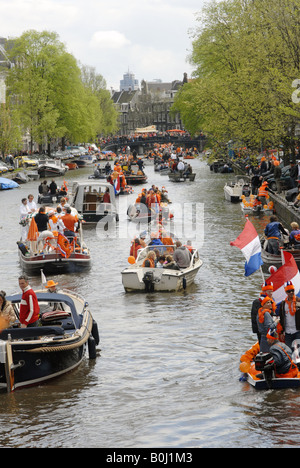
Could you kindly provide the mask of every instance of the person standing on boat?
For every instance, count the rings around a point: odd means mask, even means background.
[[[19,285],[22,291],[22,296],[20,304],[20,310],[19,319],[21,324],[21,328],[32,327],[38,326],[38,323],[40,310],[36,294],[35,293],[30,286],[28,277],[25,275],[21,275],[19,278]]]
[[[285,342],[291,349],[292,343],[295,339],[300,339],[300,307],[299,309],[300,299],[295,294],[294,285],[290,281],[286,283],[285,290],[287,297],[282,301],[279,309],[280,323],[282,330],[285,334]]]
[[[35,212],[37,210],[37,206],[34,200],[34,196],[31,194],[28,195],[28,200],[27,205],[29,209],[31,212]]]
[[[269,297],[272,302],[272,314],[275,315],[276,309],[276,304],[273,298],[272,299],[273,291],[273,285],[272,283],[268,284],[266,282],[262,285],[260,297],[254,300],[252,304],[251,313],[252,332],[257,334],[258,341],[260,341],[260,334],[258,330],[258,326],[257,321],[258,310],[260,309],[262,304],[262,300],[266,297]]]
[[[266,251],[267,249],[267,252],[275,255],[279,255],[280,254],[279,247],[279,241],[281,238],[281,234],[285,235],[287,234],[284,228],[280,222],[278,220],[276,216],[271,216],[270,221],[267,225],[264,231],[264,233],[268,241]]]
[[[76,220],[75,216],[72,215],[72,211],[70,207],[66,208],[66,213],[63,217],[63,222],[65,226],[65,228],[64,235],[71,240],[73,240],[76,236],[75,232],[77,228],[78,224]]]
[[[263,353],[269,352],[269,345],[267,341],[267,337],[266,336],[269,329],[273,330],[277,328],[277,324],[279,323],[279,317],[274,320],[271,315],[272,311],[272,301],[270,297],[266,296],[261,302],[261,306],[258,311],[257,319],[258,331],[260,335],[260,351]]]

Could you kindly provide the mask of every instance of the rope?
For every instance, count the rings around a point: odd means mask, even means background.
[[[51,352],[64,351],[73,349],[78,347],[82,345],[88,340],[92,330],[93,321],[91,319],[89,322],[89,326],[85,327],[87,332],[83,338],[82,337],[80,341],[77,341],[74,343],[59,346],[43,347],[27,350],[25,351],[31,353],[46,352],[44,353]]]

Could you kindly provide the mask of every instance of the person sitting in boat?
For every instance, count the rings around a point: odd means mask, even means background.
[[[264,233],[268,241],[266,249],[267,252],[275,255],[279,255],[280,253],[279,246],[279,242],[281,238],[281,234],[286,235],[286,231],[282,225],[278,220],[276,216],[271,216],[270,221],[267,225],[264,231]]]
[[[166,258],[166,260],[163,266],[163,268],[168,269],[178,270],[180,269],[176,263],[171,255],[167,255]]]
[[[156,267],[161,268],[163,268],[165,261],[166,263],[166,259],[165,255],[161,255],[157,258]]]
[[[279,310],[280,322],[281,327],[285,337],[284,340],[286,344],[290,347],[292,346],[292,342],[296,339],[300,339],[300,308],[299,310],[300,299],[295,294],[295,289],[293,283],[290,281],[288,281],[285,286],[285,291],[287,295],[285,299],[281,302]]]
[[[151,233],[151,239],[147,246],[149,246],[153,249],[157,248],[158,249],[160,254],[163,253],[163,252],[165,249],[164,245],[160,239],[159,240],[158,234],[154,233]],[[164,247],[159,247],[162,246]]]
[[[185,246],[184,247],[180,241],[176,241],[176,248],[173,257],[174,260],[177,264],[180,269],[188,268],[190,266],[191,258],[192,257],[190,252]]]
[[[49,280],[45,286],[49,293],[58,294],[59,294],[59,290],[57,289],[58,283],[56,283],[52,280]],[[53,303],[49,305],[53,306],[53,309],[51,310],[64,310],[64,307],[62,303]]]
[[[147,247],[147,242],[146,244],[145,240],[147,236],[147,232],[146,231],[142,231],[144,232],[140,233],[139,240],[140,245],[144,248]]]
[[[272,308],[272,300],[267,296],[261,301],[261,306],[258,311],[257,319],[258,331],[260,335],[260,350],[264,353],[269,352],[269,345],[266,336],[269,329],[276,329],[279,322],[279,317],[274,319],[271,314]]]
[[[297,365],[293,362],[292,357],[292,353],[291,348],[284,343],[279,342],[278,334],[275,329],[269,329],[266,336],[269,347],[269,352],[272,356],[274,360],[275,377],[280,378],[294,378],[298,376],[298,369]]]
[[[143,247],[140,242],[140,240],[139,238],[135,238],[132,242],[130,250],[130,256],[132,256],[136,259],[138,255],[140,249],[144,248]]]
[[[110,201],[110,197],[109,188],[106,188],[106,190],[103,196],[103,203],[110,203],[111,199]]]
[[[142,265],[142,267],[156,268],[155,267],[155,265],[156,255],[154,251],[150,251],[147,256]]]
[[[6,300],[6,292],[2,290],[0,292],[0,328],[2,329],[7,328],[12,326],[14,322],[16,322],[17,318],[12,304],[11,302]]]
[[[294,248],[299,249],[300,249],[300,231],[299,226],[297,222],[293,222],[291,223],[292,231],[290,232],[289,239],[290,243]]]
[[[67,201],[65,197],[62,197],[59,204],[58,203],[58,208],[59,206],[62,210],[66,207],[64,206],[67,205]]]

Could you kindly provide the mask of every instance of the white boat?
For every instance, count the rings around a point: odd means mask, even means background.
[[[225,198],[228,201],[233,203],[237,203],[241,201],[242,197],[242,195],[249,196],[251,192],[251,186],[250,188],[249,178],[244,176],[237,176],[234,180],[230,182],[225,184],[224,188],[224,192]]]
[[[199,253],[197,249],[193,250],[189,267],[179,270],[163,268],[155,268],[143,267],[142,265],[150,250],[153,250],[153,247],[160,247],[158,246],[148,246],[139,252],[136,262],[123,270],[122,273],[122,282],[126,292],[136,292],[141,291],[152,292],[156,291],[167,292],[184,290],[193,283],[198,272],[203,263],[199,256]]]
[[[93,179],[91,179],[85,182],[74,182],[72,189],[72,193],[70,199],[70,205],[75,208],[82,217],[85,224],[96,224],[105,217],[107,221],[112,220],[118,221],[119,217],[116,203],[114,187],[105,181]],[[109,193],[110,202],[104,202],[105,198],[104,197],[105,192]]]
[[[69,169],[61,160],[57,159],[55,160],[47,159],[39,162],[39,165],[37,171],[41,178],[42,177],[63,176],[68,170]]]

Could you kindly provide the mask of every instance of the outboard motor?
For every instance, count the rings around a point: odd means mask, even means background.
[[[275,376],[274,367],[274,360],[271,354],[269,353],[265,353],[259,352],[261,353],[258,353],[254,360],[256,370],[261,372],[262,375],[261,378],[265,379],[270,389],[272,386],[272,380]],[[257,377],[261,377],[258,374]]]
[[[144,274],[143,281],[145,285],[145,291],[148,292],[153,292],[154,290],[154,275],[152,271],[148,271]]]

